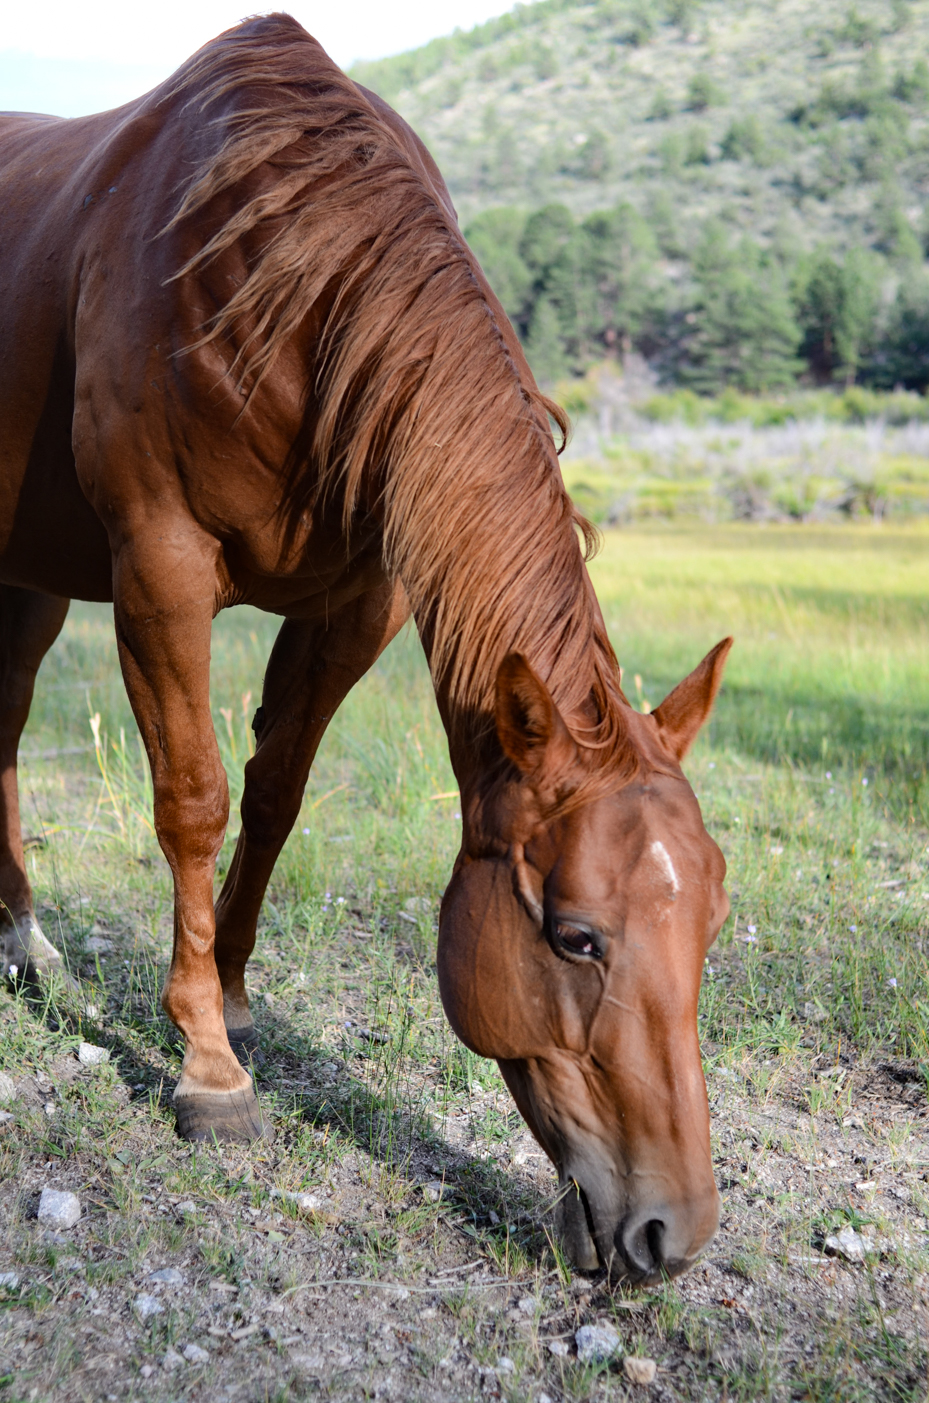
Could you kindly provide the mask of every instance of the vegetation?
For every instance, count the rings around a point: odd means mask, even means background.
[[[828,0],[813,13],[797,0],[699,0],[642,6],[637,0],[540,0],[479,27],[399,57],[357,66],[354,74],[393,101],[428,142],[449,182],[468,235],[545,383],[634,346],[668,379],[699,390],[779,390],[799,377],[814,383],[925,390],[929,384],[929,282],[924,263],[929,230],[922,213],[929,146],[929,3]]]
[[[118,673],[110,609],[77,605],[44,667],[23,748],[23,814],[40,917],[83,979],[86,1005],[0,992],[0,1068],[18,1088],[0,1123],[0,1179],[5,1210],[0,1275],[0,1384],[16,1400],[352,1397],[375,1396],[457,1403],[479,1396],[617,1401],[628,1395],[621,1366],[580,1366],[571,1347],[579,1323],[612,1321],[626,1351],[657,1359],[663,1396],[687,1401],[923,1399],[927,1344],[919,1323],[927,1272],[929,1007],[926,1003],[929,811],[929,576],[925,525],[649,526],[608,533],[593,576],[635,706],[653,706],[719,636],[734,631],[738,640],[714,718],[686,764],[709,827],[727,856],[733,912],[707,962],[700,1015],[724,1218],[707,1260],[675,1284],[631,1296],[569,1273],[546,1237],[554,1178],[516,1114],[495,1067],[457,1045],[441,1014],[434,966],[436,907],[457,847],[460,821],[440,722],[415,634],[401,636],[335,718],[267,900],[249,981],[265,1058],[258,1084],[278,1137],[272,1146],[194,1151],[176,1141],[168,1100],[182,1052],[157,1003],[172,940],[170,875],[152,834],[144,765]],[[214,625],[213,686],[216,727],[236,799],[273,619],[236,608]],[[69,1233],[48,1236],[32,1215],[44,1183],[80,1193],[85,1216]],[[823,1255],[824,1239],[843,1225],[859,1229],[867,1246],[861,1266]],[[83,1068],[74,1055],[80,1037],[110,1049],[109,1065]],[[309,1217],[275,1194],[295,1189],[317,1195]],[[150,1281],[164,1269],[180,1271],[184,1286]],[[141,1319],[141,1295],[154,1296],[161,1310]],[[687,391],[694,414],[720,410]],[[228,866],[237,825],[234,818],[219,866]]]

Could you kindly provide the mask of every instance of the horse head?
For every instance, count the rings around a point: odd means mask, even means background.
[[[713,1238],[718,1222],[718,1196],[711,1163],[708,1106],[697,1032],[697,1006],[704,959],[728,913],[724,856],[704,828],[697,800],[679,765],[711,708],[731,641],[727,638],[650,716],[624,709],[623,722],[637,763],[614,785],[589,786],[591,755],[576,743],[545,686],[521,655],[510,655],[501,666],[497,684],[496,727],[510,776],[467,810],[462,850],[441,907],[438,965],[443,1003],[456,1034],[476,1053],[495,1059],[523,1117],[559,1172],[559,1232],[569,1256],[581,1268],[607,1267],[613,1279],[646,1284],[685,1270]]]

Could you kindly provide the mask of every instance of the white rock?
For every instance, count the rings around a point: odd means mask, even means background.
[[[210,1356],[208,1351],[195,1343],[185,1345],[182,1352],[184,1359],[193,1364],[204,1364],[209,1362]]]
[[[197,1206],[193,1201],[187,1200],[179,1203],[175,1206],[178,1212],[187,1213],[197,1213]]]
[[[15,1120],[15,1116],[10,1111],[0,1111],[0,1124],[3,1124],[11,1122]]]
[[[184,1274],[176,1268],[172,1267],[168,1267],[153,1272],[149,1274],[148,1280],[174,1286],[183,1286],[185,1282]]]
[[[558,1339],[553,1339],[548,1342],[548,1348],[550,1353],[556,1357],[566,1357],[569,1353],[569,1347],[566,1341]]]
[[[58,1191],[47,1187],[42,1190],[38,1211],[38,1221],[48,1227],[69,1229],[74,1226],[81,1218],[81,1208],[78,1196],[70,1191]]]
[[[15,1290],[19,1285],[19,1276],[14,1272],[2,1272],[0,1275],[0,1288],[4,1288],[10,1290]]]
[[[89,1019],[96,1020],[100,1015],[100,1007],[94,1004],[90,1003],[85,1006],[85,1016]]]
[[[107,1048],[81,1041],[78,1048],[77,1058],[81,1064],[87,1066],[96,1066],[108,1062],[110,1058],[110,1052]]]
[[[537,1403],[554,1403],[554,1400],[546,1393],[539,1394],[537,1399]]]
[[[111,951],[113,947],[113,942],[98,935],[92,935],[85,943],[85,947],[88,952],[92,954],[105,954]]]
[[[143,1321],[164,1311],[164,1306],[156,1297],[143,1293],[136,1297],[134,1304],[136,1311]]]
[[[837,1234],[827,1237],[824,1244],[824,1250],[827,1255],[840,1257],[851,1263],[855,1264],[864,1263],[869,1243],[849,1225],[845,1225]]]
[[[320,1195],[312,1192],[302,1191],[295,1192],[286,1190],[274,1189],[270,1195],[274,1198],[278,1198],[294,1206],[301,1212],[309,1215],[321,1213],[324,1209],[324,1202]]]
[[[147,1379],[151,1377],[154,1372],[153,1366],[145,1364],[140,1367],[139,1373],[142,1378]]]
[[[657,1371],[657,1366],[655,1361],[649,1358],[626,1355],[623,1360],[623,1368],[627,1377],[633,1384],[642,1385],[649,1385],[654,1382]]]
[[[437,1203],[448,1197],[449,1193],[449,1186],[441,1181],[433,1181],[422,1186],[422,1191],[424,1199],[428,1202]]]
[[[4,1073],[0,1073],[0,1104],[8,1104],[16,1098],[16,1088],[15,1084],[10,1076]]]
[[[583,1363],[597,1363],[604,1362],[614,1357],[620,1349],[620,1339],[616,1330],[606,1322],[580,1327],[575,1335],[579,1360]]]
[[[510,1358],[506,1356],[502,1356],[497,1360],[496,1367],[496,1372],[500,1375],[508,1375],[514,1373],[516,1368],[514,1361]]]
[[[537,1297],[530,1295],[518,1300],[517,1307],[520,1312],[528,1316],[534,1315],[540,1303]]]
[[[171,1372],[184,1365],[184,1359],[173,1348],[169,1348],[162,1360],[162,1365],[165,1370]]]

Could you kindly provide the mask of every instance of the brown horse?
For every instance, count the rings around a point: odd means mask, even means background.
[[[175,879],[175,938],[162,1004],[187,1041],[175,1103],[182,1136],[252,1137],[263,1131],[251,1079],[235,1055],[256,1039],[243,980],[266,884],[298,810],[312,760],[329,718],[413,611],[430,667],[462,797],[463,845],[442,906],[438,959],[443,1001],[456,1032],[475,1051],[498,1060],[524,1117],[560,1172],[562,1232],[577,1263],[641,1281],[684,1269],[714,1234],[718,1214],[695,1014],[704,955],[726,916],[723,861],[678,764],[713,704],[728,639],[648,717],[629,708],[583,560],[576,516],[563,487],[548,419],[561,414],[539,394],[511,328],[460,234],[448,194],[424,147],[382,101],[349,81],[290,17],[252,20],[212,41],[158,90],[118,111],[72,121],[13,114],[0,123],[2,253],[0,257],[0,870],[7,962],[45,976],[60,960],[38,929],[22,858],[15,759],[39,663],[59,631],[71,597],[113,602],[121,668],[153,770],[156,832]],[[283,616],[256,718],[257,753],[247,766],[239,847],[214,911],[214,865],[228,819],[228,791],[208,708],[211,620],[220,609],[245,601]]]

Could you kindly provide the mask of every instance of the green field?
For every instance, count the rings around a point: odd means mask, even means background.
[[[705,1261],[680,1281],[632,1297],[566,1271],[549,1238],[554,1175],[517,1117],[496,1069],[458,1046],[443,1021],[434,974],[435,913],[460,837],[453,777],[416,634],[405,632],[348,701],[325,739],[298,824],[275,873],[250,983],[265,1058],[258,1085],[278,1135],[270,1148],[195,1150],[176,1141],[169,1099],[181,1051],[157,1004],[170,944],[171,889],[148,815],[149,789],[118,671],[109,609],[77,605],[45,665],[22,751],[22,811],[40,919],[82,977],[91,1014],[8,989],[0,995],[0,1067],[16,1085],[0,1128],[1,1272],[0,1377],[0,1399],[508,1399],[515,1403],[645,1396],[616,1364],[581,1366],[571,1343],[578,1324],[612,1320],[627,1352],[658,1361],[657,1399],[925,1400],[929,1287],[929,986],[929,533],[923,523],[837,526],[647,525],[608,533],[592,571],[632,701],[654,706],[724,633],[737,636],[722,697],[686,768],[728,862],[733,913],[707,963],[701,1019],[724,1220]],[[214,629],[214,715],[235,801],[275,621],[241,608],[219,618]],[[51,1239],[33,1216],[43,1184],[79,1192],[85,1213],[78,1227]],[[826,1237],[849,1224],[865,1238],[863,1263],[823,1254]],[[74,1055],[80,1037],[111,1049],[110,1065],[84,1068]],[[317,1207],[303,1212],[275,1191],[311,1190]],[[151,1285],[150,1272],[176,1267],[184,1281]],[[149,1294],[161,1308],[143,1319],[138,1297]],[[226,868],[238,824],[234,815],[220,865]]]

